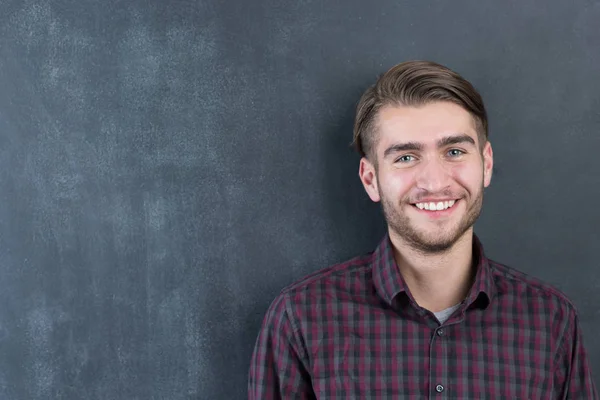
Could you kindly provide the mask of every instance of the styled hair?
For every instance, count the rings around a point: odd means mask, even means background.
[[[357,105],[353,136],[353,144],[362,157],[374,156],[373,149],[376,139],[376,118],[380,109],[386,105],[417,107],[425,105],[429,103],[441,101],[451,102],[458,105],[470,113],[473,116],[481,150],[488,139],[488,124],[487,115],[482,98],[473,85],[457,73],[442,65],[429,61],[407,61],[394,66],[378,78],[375,84],[370,87],[365,91]]]

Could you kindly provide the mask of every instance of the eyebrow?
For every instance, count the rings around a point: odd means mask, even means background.
[[[421,143],[413,142],[406,142],[408,143],[404,143],[394,144],[388,147],[384,152],[384,158],[391,154],[398,152],[405,151],[419,151],[423,149],[423,145]]]
[[[421,151],[424,147],[422,143],[416,142],[408,142],[404,143],[400,143],[394,144],[388,147],[384,152],[384,158],[391,154],[403,151]],[[474,139],[468,135],[464,134],[458,134],[445,137],[441,139],[437,142],[437,147],[440,148],[456,144],[467,143],[475,145]]]
[[[443,138],[438,141],[437,146],[439,148],[454,144],[469,143],[475,146],[475,142],[473,138],[465,134],[457,134],[459,135],[448,136]]]

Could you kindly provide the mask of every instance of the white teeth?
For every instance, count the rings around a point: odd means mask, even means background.
[[[415,206],[422,210],[424,209],[427,210],[443,210],[447,209],[451,207],[455,204],[455,200],[451,200],[449,201],[440,202],[416,203]]]

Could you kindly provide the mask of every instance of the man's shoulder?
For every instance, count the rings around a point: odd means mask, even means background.
[[[372,252],[364,255],[358,256],[345,261],[327,266],[307,275],[283,288],[280,295],[293,297],[307,295],[314,296],[324,292],[341,291],[347,290],[349,285],[355,285],[360,286],[370,280],[371,270]]]
[[[550,283],[504,264],[489,260],[490,269],[497,289],[500,295],[505,294],[516,296],[524,301],[528,299],[533,299],[551,304],[568,312],[576,312],[576,307],[566,294]]]

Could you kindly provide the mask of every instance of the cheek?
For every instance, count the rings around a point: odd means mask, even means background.
[[[479,189],[483,182],[483,170],[481,165],[460,164],[453,167],[451,171],[451,174],[454,180],[463,186],[471,191]]]
[[[387,197],[402,198],[408,195],[412,187],[415,186],[414,172],[408,171],[394,170],[389,173],[384,177],[380,177],[380,193],[383,193]]]

